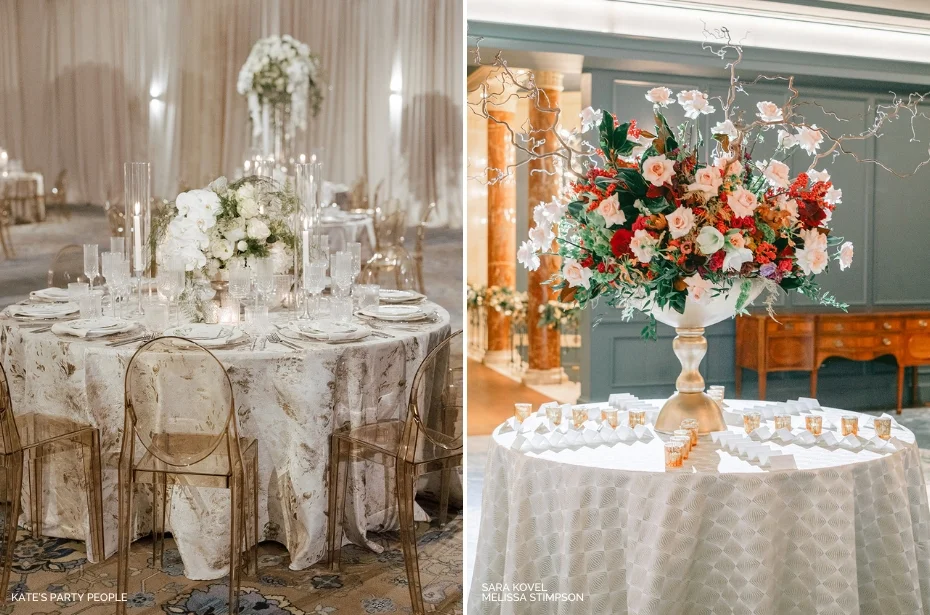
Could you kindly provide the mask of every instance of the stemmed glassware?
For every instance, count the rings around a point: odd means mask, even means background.
[[[83,244],[84,266],[83,270],[89,281],[89,287],[92,291],[95,278],[100,274],[99,265],[98,244]]]
[[[353,277],[352,260],[351,254],[347,252],[337,252],[332,256],[331,269],[331,273],[334,295],[338,297],[346,297],[349,293]]]
[[[274,263],[273,259],[267,257],[265,258],[256,258],[252,263],[251,267],[253,275],[254,288],[256,296],[256,305],[262,304],[267,305],[273,298],[275,291]]]
[[[120,252],[108,252],[101,255],[102,267],[102,274],[105,279],[106,287],[110,296],[111,307],[113,316],[117,317],[117,301],[122,299],[128,288],[130,283],[129,262]]]
[[[227,266],[229,277],[228,291],[231,296],[237,300],[237,308],[241,312],[242,302],[251,294],[251,270],[245,261],[241,260],[231,260]]]
[[[158,291],[168,299],[169,304],[174,303],[177,311],[176,322],[179,327],[180,323],[180,298],[184,290],[186,281],[186,273],[183,263],[175,259],[171,259],[164,268],[159,268],[157,276]]]
[[[317,261],[311,262],[304,272],[304,289],[306,293],[305,308],[302,318],[307,319],[312,318],[319,310],[319,294],[325,289],[325,275],[326,265],[325,261]]]
[[[361,269],[361,243],[357,242],[350,242],[346,244],[346,251],[351,255],[351,262],[352,278],[353,282],[357,282]]]

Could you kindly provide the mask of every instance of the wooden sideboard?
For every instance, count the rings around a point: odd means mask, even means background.
[[[769,372],[796,371],[810,371],[810,396],[817,397],[817,371],[824,360],[830,357],[841,357],[858,361],[868,361],[887,354],[895,357],[897,364],[897,413],[901,414],[905,368],[915,367],[912,377],[912,397],[917,398],[917,366],[930,364],[930,311],[872,311],[853,313],[803,313],[795,312],[777,315],[778,321],[773,320],[765,313],[755,313],[736,318],[736,361],[735,380],[737,397],[741,396],[743,368],[758,371],[759,399],[766,399],[766,377]]]

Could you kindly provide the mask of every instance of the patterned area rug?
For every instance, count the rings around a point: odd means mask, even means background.
[[[259,546],[259,578],[242,575],[240,599],[240,615],[350,615],[412,612],[399,536],[395,531],[372,535],[385,548],[381,555],[352,545],[342,548],[342,572],[332,572],[321,563],[302,571],[288,570],[288,554],[282,545],[265,542]],[[23,531],[17,544],[11,583],[14,592],[60,599],[53,602],[24,602],[8,603],[0,607],[0,613],[61,615],[114,613],[115,604],[88,594],[116,592],[116,556],[100,564],[87,564],[83,542],[52,538],[34,539]],[[144,539],[133,543],[130,565],[131,579],[128,612],[133,614],[220,615],[227,613],[228,586],[225,579],[210,581],[190,581],[183,576],[183,567],[178,553],[170,539],[166,545],[164,571],[153,568],[151,542]],[[417,533],[420,570],[426,604],[438,613],[457,615],[462,614],[462,516],[457,514],[441,529],[436,522],[419,524]],[[61,594],[85,594],[81,598]]]

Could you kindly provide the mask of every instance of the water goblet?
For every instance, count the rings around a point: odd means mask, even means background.
[[[333,296],[330,301],[330,314],[332,319],[338,322],[350,322],[352,315],[352,309],[353,305],[350,297],[337,297]]]
[[[92,291],[95,278],[99,275],[99,261],[98,244],[83,244],[84,264],[83,270],[89,281],[89,287]]]
[[[80,297],[88,293],[89,291],[89,284],[85,282],[70,282],[68,285],[68,293],[69,301],[76,303]]]
[[[246,262],[240,259],[237,259],[227,262],[227,270],[229,275],[228,292],[237,302],[236,309],[241,312],[241,305],[244,299],[248,297],[251,291],[251,272]]]
[[[357,296],[358,308],[361,310],[373,310],[378,308],[380,301],[380,287],[375,284],[356,284],[353,289],[353,294]]]
[[[186,281],[186,271],[182,263],[176,259],[170,259],[165,267],[160,268],[157,275],[157,283],[159,292],[169,301],[169,305],[174,303],[177,311],[176,324],[180,326],[180,297],[184,290]]]
[[[269,257],[255,259],[251,265],[253,270],[256,300],[267,304],[273,295],[275,290],[274,261]]]
[[[307,319],[311,318],[320,311],[318,294],[322,292],[325,287],[325,277],[326,263],[321,261],[311,263],[304,271],[304,290],[307,295],[305,303],[305,309],[301,319]]]
[[[143,312],[143,325],[150,333],[160,334],[166,330],[169,326],[170,318],[170,305],[158,300],[147,300],[143,302],[142,310]]]

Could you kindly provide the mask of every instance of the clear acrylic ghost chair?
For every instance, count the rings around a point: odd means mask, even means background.
[[[3,534],[0,551],[3,555],[2,572],[0,579],[4,603],[10,598],[7,592],[14,556],[21,501],[24,467],[29,465],[30,509],[33,537],[41,536],[43,514],[42,497],[47,467],[74,466],[69,456],[77,449],[81,449],[80,478],[86,494],[90,540],[89,548],[97,559],[102,561],[104,554],[100,443],[99,432],[96,428],[63,418],[31,413],[14,416],[6,372],[0,364],[0,461],[3,471],[3,483],[0,487],[0,500],[5,508],[6,515],[0,528]],[[73,475],[65,469],[60,475],[64,480]]]
[[[395,466],[396,499],[398,504],[401,540],[414,615],[421,615],[426,612],[422,594],[418,562],[414,516],[417,479],[423,474],[441,471],[439,524],[444,525],[446,520],[453,467],[462,466],[463,434],[463,333],[459,331],[444,340],[428,354],[415,374],[406,419],[386,421],[336,431],[332,436],[328,538],[329,546],[329,564],[334,571],[340,566],[348,472],[346,467],[353,456]]]
[[[192,341],[177,337],[160,337],[146,343],[134,354],[127,368],[125,383],[125,420],[119,466],[119,497],[118,592],[128,592],[128,567],[132,533],[132,496],[134,483],[150,483],[153,489],[153,563],[163,567],[167,485],[229,489],[230,495],[229,613],[237,613],[240,582],[241,552],[248,549],[248,574],[257,574],[257,477],[258,449],[255,439],[239,437],[231,382],[224,367],[212,353]],[[137,461],[135,446],[137,440],[142,446],[142,457]],[[125,603],[118,603],[117,613],[125,613]]]
[[[83,258],[83,245],[71,244],[60,249],[54,258],[49,268],[47,282],[49,287],[68,288],[68,283],[77,282],[86,282],[87,279],[83,272],[84,263]]]

